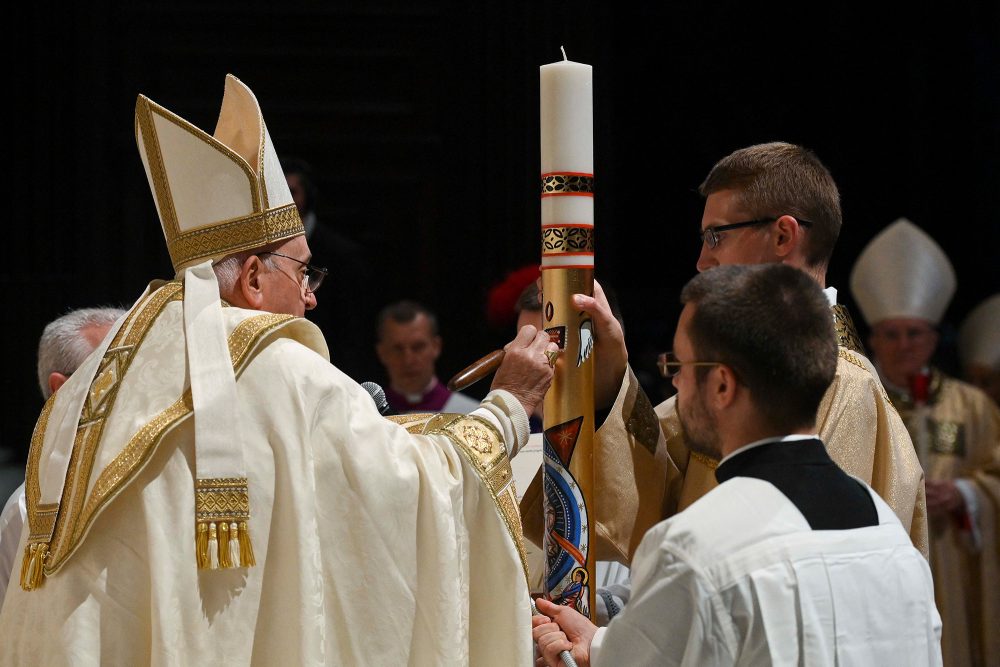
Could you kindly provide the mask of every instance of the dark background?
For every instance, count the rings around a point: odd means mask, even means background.
[[[849,305],[848,275],[853,260],[872,235],[904,215],[933,235],[955,262],[960,286],[946,317],[946,333],[977,303],[997,290],[1000,164],[1000,7],[997,2],[910,3],[903,11],[889,4],[802,3],[793,11],[689,2],[643,11],[633,4],[376,1],[343,3],[96,2],[54,7],[18,5],[7,20],[8,123],[11,244],[0,267],[0,286],[9,299],[2,326],[8,366],[3,376],[3,446],[22,458],[41,402],[35,380],[35,348],[43,325],[70,307],[133,303],[150,279],[173,275],[133,135],[134,100],[140,92],[211,133],[228,71],[243,79],[257,95],[278,154],[311,161],[321,193],[319,218],[362,245],[373,278],[324,284],[318,307],[336,302],[335,289],[364,298],[364,319],[392,298],[415,297],[439,311],[445,343],[439,374],[449,375],[510,336],[485,325],[484,305],[487,289],[511,270],[538,259],[538,66],[559,59],[564,44],[571,60],[594,65],[596,137],[598,277],[619,291],[634,366],[651,371],[654,352],[669,348],[681,285],[694,273],[701,202],[694,190],[715,161],[736,148],[777,138],[809,146],[827,163],[842,191],[845,225],[828,278]],[[332,348],[347,333],[326,329]]]

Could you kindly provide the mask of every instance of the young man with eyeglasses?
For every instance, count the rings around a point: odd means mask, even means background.
[[[714,267],[692,279],[680,294],[684,306],[674,338],[674,354],[663,362],[677,389],[676,410],[691,451],[721,461],[714,473],[720,484],[679,514],[656,525],[644,536],[633,561],[633,595],[626,608],[605,628],[599,629],[574,610],[539,599],[533,634],[545,664],[559,665],[559,652],[569,650],[579,665],[761,665],[776,664],[941,665],[941,622],[934,604],[930,569],[889,506],[870,487],[840,470],[816,433],[817,411],[836,370],[839,354],[827,301],[813,279],[793,267],[773,265]]]
[[[823,288],[831,307],[839,346],[836,374],[819,407],[816,427],[831,456],[842,469],[870,484],[892,507],[918,549],[927,554],[927,525],[922,470],[902,420],[888,399],[872,364],[866,357],[846,310],[836,304],[836,290],[826,285],[826,271],[841,225],[840,195],[830,173],[813,153],[797,145],[771,142],[740,149],[718,161],[698,190],[706,199],[701,225],[702,250],[696,267],[700,272],[718,265],[780,263],[803,270]],[[611,404],[610,414],[596,434],[597,552],[628,562],[644,532],[658,521],[684,509],[715,486],[718,459],[690,449],[678,418],[675,399],[669,399],[654,410],[628,366],[628,355],[620,326],[610,313],[599,286],[593,298],[576,294],[575,304],[592,315],[596,333],[595,401],[600,405]],[[530,498],[521,501],[526,535],[533,539],[541,533]],[[796,342],[788,334],[782,340],[791,347]]]

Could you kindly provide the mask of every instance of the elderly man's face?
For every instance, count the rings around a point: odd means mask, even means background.
[[[307,290],[305,285],[306,265],[311,259],[311,252],[304,236],[297,236],[278,247],[274,252],[289,256],[269,255],[260,279],[264,300],[261,309],[268,312],[286,314],[302,317],[306,311],[315,307],[317,303],[315,294]]]
[[[881,320],[873,327],[869,343],[882,371],[890,382],[904,388],[909,386],[910,381],[929,363],[938,343],[938,335],[931,323],[921,319],[904,318]]]
[[[773,225],[760,225],[719,232],[719,244],[714,248],[709,247],[707,241],[702,243],[701,253],[696,266],[699,272],[721,265],[743,265],[768,263],[778,261],[771,250],[769,241]],[[701,226],[703,231],[709,228],[749,221],[754,217],[739,206],[738,199],[739,191],[731,189],[711,193],[706,199]]]
[[[376,346],[377,355],[386,369],[392,387],[398,391],[409,394],[417,394],[423,392],[430,383],[435,373],[435,363],[441,352],[441,339],[432,332],[430,320],[421,312],[410,322],[402,323],[389,319],[383,325],[380,339]]]

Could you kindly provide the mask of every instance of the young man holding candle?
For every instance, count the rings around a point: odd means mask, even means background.
[[[872,364],[866,357],[845,308],[836,304],[836,289],[826,286],[826,271],[841,225],[840,195],[830,173],[813,153],[797,145],[775,142],[740,149],[717,162],[699,189],[706,201],[701,225],[703,244],[697,267],[700,272],[717,265],[781,263],[803,270],[823,288],[832,309],[839,346],[837,372],[819,407],[817,429],[833,460],[845,471],[867,482],[891,506],[919,550],[927,553],[927,524],[922,471],[902,420],[888,399]],[[597,433],[595,453],[598,553],[628,563],[647,528],[683,509],[716,486],[714,473],[719,458],[692,450],[685,437],[673,398],[653,409],[628,365],[628,355],[621,329],[597,288],[593,298],[576,294],[575,305],[593,317],[597,336],[595,394],[599,406],[611,403],[610,414]],[[540,500],[526,495],[522,505],[526,535],[534,540],[539,534]]]
[[[569,649],[579,665],[667,665],[862,664],[940,665],[940,622],[933,600],[933,587],[927,562],[913,546],[892,510],[871,488],[844,473],[831,459],[815,430],[817,410],[836,369],[839,353],[826,299],[814,280],[790,266],[773,265],[716,267],[692,279],[682,292],[683,308],[667,368],[677,390],[677,410],[691,450],[723,461],[715,472],[720,484],[685,511],[653,527],[639,545],[633,565],[635,595],[623,612],[602,630],[571,609],[539,599],[532,633],[545,664],[559,665],[559,652]]]

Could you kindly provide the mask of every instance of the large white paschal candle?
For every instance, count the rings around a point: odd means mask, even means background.
[[[596,563],[593,550],[594,490],[593,450],[594,436],[593,324],[587,313],[577,310],[571,301],[574,294],[592,295],[594,282],[593,94],[591,66],[565,60],[540,67],[540,114],[542,241],[541,248],[543,327],[562,352],[544,402],[543,435],[545,533],[543,539],[546,562],[544,589],[548,598],[593,618],[596,586]]]
[[[594,267],[593,236],[594,214],[593,189],[594,162],[593,153],[593,91],[591,66],[566,60],[564,52],[564,60],[540,67],[540,137],[542,184],[541,215],[543,235],[542,267]]]

